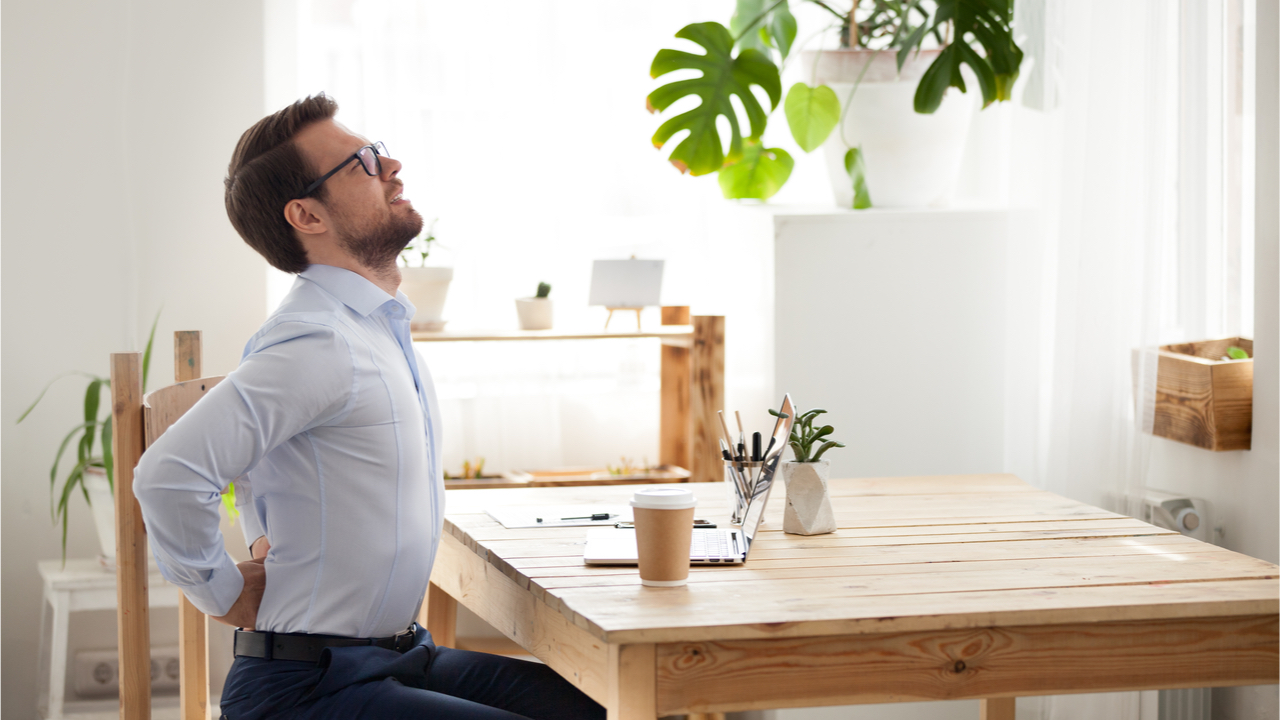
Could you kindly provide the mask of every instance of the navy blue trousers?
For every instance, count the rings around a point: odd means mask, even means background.
[[[237,657],[228,675],[222,695],[221,708],[223,720],[265,720],[272,717],[305,720],[560,720],[604,720],[606,713],[602,707],[544,665],[499,656],[435,646],[429,633],[419,628],[416,646],[404,654],[376,647],[327,648],[317,663]]]

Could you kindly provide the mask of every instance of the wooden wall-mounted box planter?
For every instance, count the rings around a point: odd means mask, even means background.
[[[1215,451],[1250,450],[1252,422],[1253,346],[1252,340],[1237,337],[1215,340],[1162,346],[1159,353],[1153,434]],[[1238,346],[1250,355],[1250,359],[1222,360],[1230,346]]]

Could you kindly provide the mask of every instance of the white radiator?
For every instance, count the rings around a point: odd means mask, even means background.
[[[1190,689],[1159,690],[1158,716],[1159,720],[1211,720],[1211,688],[1196,688]]]

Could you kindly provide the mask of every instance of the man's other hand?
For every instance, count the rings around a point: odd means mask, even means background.
[[[226,614],[219,617],[212,617],[217,621],[235,627],[250,630],[255,629],[256,618],[265,588],[266,577],[264,564],[265,556],[236,564],[244,578],[244,585],[240,595]]]

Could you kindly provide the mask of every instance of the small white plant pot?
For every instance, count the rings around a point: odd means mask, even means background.
[[[553,306],[550,298],[543,298],[530,297],[526,298],[519,298],[515,300],[521,330],[544,330],[551,329],[553,325]]]
[[[106,568],[114,568],[116,558],[115,508],[113,495],[104,470],[96,468],[87,468],[82,479],[88,495],[101,549],[100,561]]]
[[[783,527],[784,532],[791,534],[812,535],[834,532],[837,528],[828,491],[829,461],[819,461],[806,463],[786,462],[781,465],[786,489],[786,502]]]
[[[421,267],[417,268],[401,268],[401,289],[417,310],[411,321],[412,330],[436,331],[442,330],[446,322],[443,318],[443,311],[447,297],[447,292],[453,276],[453,269],[449,267]]]

